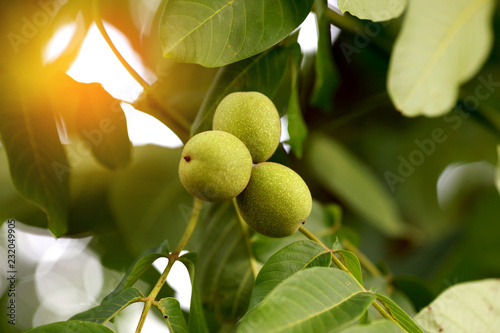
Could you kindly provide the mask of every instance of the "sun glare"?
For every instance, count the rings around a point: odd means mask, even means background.
[[[71,39],[76,32],[77,26],[76,22],[74,22],[64,26],[58,30],[49,42],[46,47],[43,54],[43,62],[46,64],[51,62],[60,56],[70,43]]]
[[[143,89],[139,83],[129,74],[116,57],[100,33],[96,26],[92,24],[84,40],[79,54],[67,74],[77,81],[84,83],[98,82],[115,98],[128,102],[132,102],[142,93]],[[170,129],[155,118],[136,110],[126,103],[121,103],[126,115],[130,140],[136,145],[149,144],[155,144],[170,147],[178,147],[182,145],[181,141]],[[112,26],[106,24],[106,29],[115,45],[130,65],[147,81],[151,82],[155,80],[155,76],[144,67],[139,56],[132,48],[125,35]],[[46,62],[53,61],[62,53],[69,43],[77,25],[64,27],[53,36],[46,49]]]
[[[79,54],[67,74],[77,81],[84,83],[98,82],[115,98],[128,102],[132,102],[143,92],[143,88],[127,71],[116,57],[94,23],[90,28],[84,40]],[[170,147],[178,147],[182,145],[181,141],[170,129],[155,118],[136,110],[126,103],[121,103],[126,115],[129,137],[134,145],[155,144]],[[111,25],[105,23],[105,27],[111,39],[126,61],[148,82],[152,82],[156,79],[155,75],[146,69],[142,64],[140,56],[134,51],[125,35]],[[58,58],[69,44],[77,28],[76,23],[65,26],[58,31],[50,41],[44,52],[44,62],[49,63]],[[316,48],[317,38],[314,18],[311,14],[302,26],[299,41],[303,50],[313,52]]]
[[[116,98],[131,102],[136,99],[142,91],[142,87],[135,80],[124,68],[111,50],[95,25],[91,25],[87,35],[84,40],[81,50],[74,63],[66,73],[76,80],[83,83],[97,82],[101,83],[106,90]],[[116,47],[127,61],[143,76],[147,75],[138,55],[134,52],[127,39],[122,33],[112,26],[106,24],[106,29]]]

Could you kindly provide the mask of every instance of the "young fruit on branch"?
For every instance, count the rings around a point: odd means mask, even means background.
[[[237,198],[237,202],[240,214],[247,224],[256,231],[266,236],[273,237],[286,237],[296,232],[302,223],[310,214],[312,207],[312,199],[308,187],[301,177],[291,169],[283,165],[271,162],[256,164],[253,168],[251,177],[247,187]]]
[[[272,156],[279,144],[281,131],[280,117],[276,108],[272,101],[266,96],[259,92],[236,92],[228,95],[220,102],[215,112],[213,120],[213,129],[228,132],[239,138],[248,148],[252,156],[254,163],[264,162]]]
[[[252,159],[250,153],[245,145],[236,137],[229,133],[221,131],[206,131],[193,136],[185,145],[183,149],[179,166],[179,175],[181,182],[188,192],[199,199],[212,202],[220,202],[232,199],[242,192],[247,185],[250,178],[252,167]]]

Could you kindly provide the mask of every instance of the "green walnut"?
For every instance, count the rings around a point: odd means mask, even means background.
[[[236,92],[228,95],[221,101],[216,109],[213,120],[213,129],[228,132],[239,138],[248,148],[252,156],[254,163],[264,162],[272,156],[278,146],[280,141],[281,129],[280,117],[276,108],[272,101],[266,96],[259,92]]]
[[[213,202],[220,202],[232,199],[242,192],[248,183],[251,175],[252,167],[252,159],[250,153],[241,140],[229,133],[221,131],[206,131],[193,136],[185,145],[183,149],[179,166],[179,175],[181,182],[187,191],[192,195],[203,200]]]
[[[289,168],[280,164],[269,162],[265,162],[255,165],[253,168],[250,180],[246,188],[237,198],[237,202],[240,214],[247,224],[256,231],[266,236],[279,238],[288,236],[296,232],[300,226],[310,214],[312,207],[312,198],[308,187],[301,177],[295,172]]]

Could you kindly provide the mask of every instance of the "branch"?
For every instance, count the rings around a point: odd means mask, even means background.
[[[151,306],[156,302],[155,300],[158,294],[163,286],[170,271],[173,265],[178,258],[180,253],[184,249],[188,242],[195,228],[198,221],[202,206],[204,202],[196,197],[194,200],[194,204],[188,224],[184,233],[182,237],[174,251],[168,256],[168,263],[166,267],[153,289],[150,293],[146,299],[144,306],[138,325],[136,329],[136,333],[140,333],[145,322],[147,314]]]
[[[120,62],[135,80],[144,88],[149,88],[150,86],[131,66],[125,59],[118,50],[112,41],[107,32],[105,28],[100,14],[99,5],[99,0],[93,0],[93,14],[96,25],[106,42]]]

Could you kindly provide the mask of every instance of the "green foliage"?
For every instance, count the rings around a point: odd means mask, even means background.
[[[205,309],[207,309],[216,316],[219,320],[234,324],[240,319],[247,310],[254,281],[254,277],[251,262],[253,255],[246,246],[244,233],[233,206],[231,202],[209,206],[204,220],[199,225],[199,234],[194,236],[196,243],[193,248],[198,254],[196,280],[199,286],[201,298]]]
[[[347,12],[362,19],[367,19],[375,22],[388,20],[396,18],[402,14],[407,5],[408,0],[339,0],[338,5],[342,12]]]
[[[316,8],[318,35],[318,48],[315,61],[315,75],[316,77],[311,98],[311,104],[320,108],[327,112],[331,111],[333,104],[333,95],[339,84],[338,79],[338,75],[333,58],[332,49],[330,23],[327,16],[328,0],[316,0],[315,3]]]
[[[189,138],[190,125],[197,116],[200,107],[207,93],[211,86],[218,69],[210,68],[205,68],[199,65],[184,63],[180,63],[167,59],[162,59],[158,66],[157,72],[158,80],[149,87],[145,88],[143,93],[134,102],[134,107],[158,119],[175,132],[183,142],[187,142]]]
[[[404,332],[398,325],[393,322],[385,320],[381,320],[379,321],[374,321],[368,324],[358,325],[352,326],[340,332],[344,333],[397,333]]]
[[[292,53],[291,64],[291,91],[287,109],[288,123],[288,130],[290,138],[288,142],[298,158],[301,158],[303,153],[303,144],[308,132],[302,113],[299,95],[299,71],[302,58],[299,47],[296,47]]]
[[[144,1],[24,1],[0,0],[0,48],[0,219],[3,231],[0,246],[18,276],[1,294],[0,332],[110,332],[116,319],[119,328],[123,310],[133,303],[144,305],[137,330],[141,330],[147,316],[157,315],[171,332],[356,332],[495,331],[499,311],[498,288],[500,241],[500,171],[500,46],[493,39],[500,34],[500,7],[491,0],[372,0],[338,0],[341,16],[325,0],[305,1],[196,0]],[[183,188],[178,171],[181,150],[150,145],[132,146],[127,128],[135,119],[125,119],[123,103],[97,83],[81,83],[65,74],[77,56],[91,23],[105,21],[105,26],[97,24],[103,36],[111,24],[126,36],[140,61],[130,66],[122,59],[125,68],[144,88],[130,105],[167,125],[185,143],[196,134],[212,129],[214,113],[222,99],[233,92],[256,91],[268,96],[288,122],[288,138],[269,160],[291,168],[304,180],[312,195],[312,212],[296,234],[278,239],[267,237],[248,227],[231,202],[205,203],[195,199]],[[39,265],[46,256],[25,255],[32,243],[25,236],[51,234],[59,238],[82,239],[102,265],[105,281],[98,288],[84,279],[85,288],[94,288],[98,305],[76,314],[57,295],[48,295],[43,288],[44,269],[52,269],[68,282],[74,279],[57,264]],[[189,274],[192,291],[189,310],[182,309],[165,279],[176,261],[183,263]],[[297,41],[301,23],[310,12],[316,14],[319,40],[316,51],[304,51]],[[57,31],[70,22],[76,29],[63,53],[49,62],[44,61],[46,46]],[[283,195],[281,185],[266,191],[268,203]],[[163,274],[150,266],[161,257],[169,260]],[[331,41],[331,23],[342,32]],[[295,208],[305,203],[297,195],[291,201]],[[453,280],[463,282],[442,292]],[[16,315],[10,306],[15,291]],[[64,306],[66,317],[54,312]],[[284,212],[279,204],[272,211]],[[8,320],[17,315],[15,326]],[[47,324],[32,329],[33,323]]]
[[[408,10],[402,29],[395,43],[391,58],[388,82],[388,89],[397,109],[407,116],[415,116],[419,115],[436,116],[445,114],[453,107],[457,100],[459,86],[473,77],[484,63],[492,47],[493,37],[490,26],[495,1],[471,1],[467,0],[453,1],[449,0],[429,1],[411,1]],[[441,14],[439,20],[428,20],[427,14],[430,7]]]
[[[289,46],[277,46],[245,60],[225,66],[220,68],[211,86],[191,127],[191,135],[212,129],[212,121],[217,106],[224,97],[233,92],[242,91],[258,91],[264,94],[274,102],[281,116],[283,113],[284,104],[286,105],[287,100],[283,101],[283,96],[289,88],[289,84],[290,70],[288,65],[294,51],[298,46],[296,43]]]
[[[25,331],[25,332],[36,333],[64,333],[68,332],[81,333],[86,333],[90,332],[95,333],[104,333],[113,332],[112,330],[102,325],[94,323],[74,320],[63,322],[58,322],[41,326],[36,328]]]
[[[160,300],[158,306],[167,324],[168,328],[171,332],[183,332],[187,333],[188,331],[187,325],[178,300],[174,298],[168,297],[170,298],[164,298]]]
[[[423,333],[422,329],[416,324],[412,318],[397,305],[394,301],[389,298],[385,296],[380,294],[376,294],[377,298],[388,310],[392,318],[394,318],[398,325],[406,331],[410,333]]]
[[[238,327],[238,332],[253,332],[258,329],[267,332],[307,332],[312,327],[322,331],[332,331],[339,328],[344,327],[358,319],[374,300],[376,295],[364,291],[351,276],[340,270],[323,267],[313,267],[299,272],[284,281],[271,291],[256,307],[249,311],[241,321]]]
[[[336,253],[339,253],[345,262],[345,265],[347,268],[358,282],[362,285],[363,285],[363,281],[361,267],[358,259],[356,255],[353,253],[349,251],[345,250],[337,250]]]
[[[164,7],[160,25],[160,34],[164,56],[183,62],[197,63],[207,67],[218,67],[244,59],[264,51],[276,44],[293,32],[306,17],[313,4],[313,0],[293,1],[253,2],[246,0],[224,1],[212,0],[187,2],[183,1],[169,1]]]
[[[38,87],[30,86],[30,82],[23,82],[14,77],[4,76],[0,82],[3,88],[0,100],[0,132],[3,146],[8,157],[10,173],[13,182],[20,194],[37,205],[47,214],[49,228],[56,237],[62,236],[67,230],[67,217],[69,206],[69,168],[65,153],[58,134],[55,121],[50,109],[48,99],[44,91],[37,91]]]
[[[496,179],[496,185],[498,189],[498,190],[500,194],[500,166],[499,168]],[[497,148],[498,152],[499,160],[499,166],[500,164],[500,144]]]
[[[399,215],[398,209],[390,195],[380,182],[367,167],[340,144],[323,136],[313,137],[308,148],[306,159],[315,177],[331,192],[338,195],[354,210],[377,228],[390,235],[397,235],[404,231],[404,224]]]
[[[417,311],[424,307],[432,301],[434,297],[434,295],[425,282],[421,279],[415,276],[405,276],[399,275],[392,278],[391,284],[398,290],[402,291],[409,299],[412,303],[414,307]]]
[[[167,256],[169,252],[168,243],[164,241],[160,246],[150,249],[143,254],[134,264],[122,278],[119,284],[112,293],[111,293],[102,301],[104,302],[108,299],[112,299],[123,291],[133,286],[144,272],[150,267],[156,259]]]
[[[198,332],[203,333],[208,332],[208,330],[205,317],[199,289],[198,285],[195,281],[195,268],[197,260],[197,254],[193,252],[189,252],[179,258],[179,261],[183,263],[186,267],[189,273],[191,279],[192,291],[191,301],[190,305],[189,322],[189,332],[194,333]]]
[[[92,152],[96,159],[105,166],[112,169],[117,168],[122,168],[128,165],[130,161],[131,149],[131,143],[128,136],[127,127],[124,113],[117,99],[115,99],[99,84],[94,83],[85,86],[81,99],[81,103],[78,107],[75,117],[76,128],[82,140],[86,140],[90,141]]]
[[[143,296],[140,290],[136,288],[128,288],[118,293],[114,293],[103,300],[102,304],[98,306],[81,313],[77,314],[69,319],[72,320],[85,321],[103,324],[111,320],[120,311],[131,304],[139,301]]]
[[[420,311],[415,318],[416,322],[426,331],[430,332],[439,331],[468,332],[476,331],[489,332],[494,332],[500,324],[498,314],[500,307],[499,296],[500,288],[499,290],[500,281],[497,279],[489,279],[485,280],[458,284],[447,289],[425,308]]]
[[[177,170],[181,152],[181,149],[171,149],[155,146],[144,146],[135,148],[133,163],[124,172],[116,173],[108,194],[109,204],[116,220],[116,228],[132,253],[137,256],[154,244],[158,244],[167,239],[170,244],[175,244],[185,228],[191,208],[192,198],[183,187],[179,179]],[[142,231],[138,234],[137,229],[139,225]]]
[[[327,251],[320,245],[312,241],[299,241],[284,247],[269,258],[259,272],[254,285],[249,308],[251,309],[258,305],[266,296],[270,292],[283,281],[292,275],[306,268],[319,266],[322,267],[329,267],[331,263],[331,252]]]
[[[2,223],[9,218],[13,218],[26,224],[43,228],[47,227],[47,216],[42,210],[21,196],[15,187],[10,176],[7,157],[3,147],[0,147],[0,182],[2,185],[0,188],[0,220]]]

